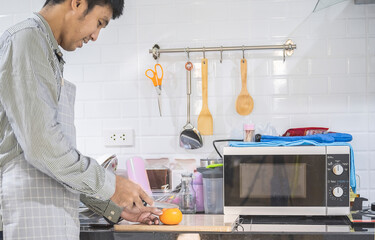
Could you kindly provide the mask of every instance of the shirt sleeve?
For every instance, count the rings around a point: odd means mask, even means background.
[[[79,153],[63,133],[60,125],[57,121],[57,117],[59,93],[59,83],[60,79],[56,79],[54,72],[53,56],[46,38],[40,30],[30,29],[24,29],[7,37],[0,47],[0,101],[3,106],[16,138],[24,153],[26,161],[41,171],[58,181],[72,191],[105,200],[109,199],[115,191],[115,175],[102,167],[93,159]]]
[[[104,217],[105,218],[109,221],[114,224],[117,223],[122,220],[121,218],[121,214],[123,210],[123,208],[119,206],[110,200],[101,200],[91,197],[86,196],[82,194],[81,193],[80,199],[88,208],[97,214]]]

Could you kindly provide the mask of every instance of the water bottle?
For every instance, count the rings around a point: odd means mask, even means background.
[[[204,209],[206,214],[223,214],[223,167],[215,167],[217,168],[208,169],[202,173],[203,177],[203,184],[204,204]]]
[[[194,190],[192,186],[192,173],[184,173],[183,172],[181,181],[180,200],[180,208],[181,212],[186,214],[191,214],[196,213],[196,195]]]

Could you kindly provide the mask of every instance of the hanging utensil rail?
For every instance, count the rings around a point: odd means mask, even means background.
[[[283,59],[285,62],[285,56],[291,56],[296,48],[296,44],[294,44],[292,40],[288,39],[283,45],[271,45],[249,46],[240,46],[222,47],[224,46],[218,47],[213,47],[191,48],[181,48],[161,49],[156,43],[151,50],[150,48],[148,53],[152,53],[155,60],[159,58],[161,53],[176,53],[183,52],[188,54],[191,52],[203,52],[205,58],[205,52],[220,51],[221,53],[221,62],[222,60],[222,52],[225,51],[244,51],[242,52],[249,50],[279,50],[279,49],[283,50]]]

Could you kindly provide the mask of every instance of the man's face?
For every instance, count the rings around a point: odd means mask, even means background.
[[[64,29],[61,36],[61,40],[60,44],[63,49],[67,51],[74,51],[77,47],[80,48],[83,46],[83,43],[87,43],[91,40],[96,41],[99,35],[100,30],[106,27],[110,20],[112,16],[112,9],[108,5],[102,6],[97,5],[86,15],[87,4],[85,0],[80,1],[78,0],[77,1],[73,1],[75,5],[69,20]]]

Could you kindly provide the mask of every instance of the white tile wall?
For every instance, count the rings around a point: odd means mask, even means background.
[[[135,155],[150,158],[168,157],[172,160],[176,158],[196,158],[216,157],[211,140],[242,136],[241,127],[243,123],[252,121],[259,126],[270,122],[280,135],[290,127],[317,126],[329,127],[333,131],[347,132],[354,136],[352,144],[355,151],[357,174],[361,177],[359,192],[375,202],[375,5],[354,5],[352,0],[343,2],[312,14],[316,1],[306,0],[203,0],[183,1],[161,0],[127,0],[124,15],[119,19],[111,22],[108,28],[102,31],[98,41],[74,52],[65,53],[66,62],[65,75],[67,79],[77,84],[76,120],[78,137],[78,145],[81,151],[94,157],[106,153],[116,153],[120,160],[120,167],[125,167],[125,159]],[[214,121],[214,136],[204,136],[204,148],[195,151],[181,149],[178,144],[178,136],[186,121],[186,73],[183,67],[187,57],[183,53],[162,54],[160,61],[165,71],[162,98],[163,118],[158,116],[156,93],[150,80],[143,73],[155,63],[148,51],[157,42],[162,48],[281,44],[290,38],[297,44],[296,52],[283,63],[281,51],[254,51],[245,53],[248,63],[248,89],[255,101],[254,112],[248,116],[239,116],[235,110],[235,102],[240,90],[240,64],[241,52],[224,52],[222,64],[219,53],[205,53],[209,63],[209,105]],[[0,31],[4,30],[12,24],[26,17],[33,11],[39,10],[45,0],[0,0]],[[135,146],[124,148],[107,148],[103,146],[102,131],[109,128],[133,128],[135,132]],[[200,69],[201,53],[191,53],[191,59],[195,67],[193,74],[191,120],[196,127],[201,105],[201,79]]]

